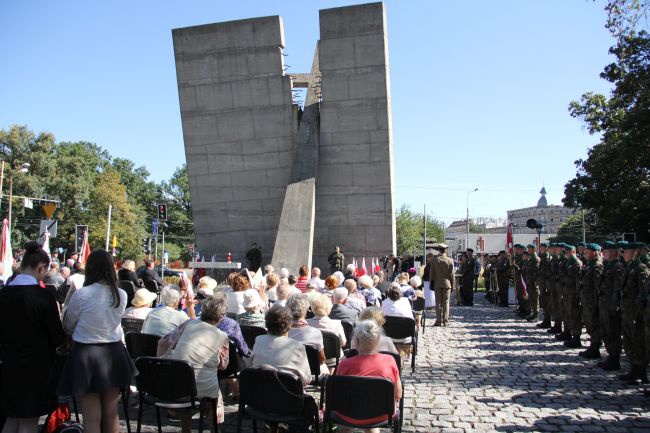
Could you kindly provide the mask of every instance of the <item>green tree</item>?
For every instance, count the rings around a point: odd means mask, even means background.
[[[650,238],[650,109],[650,36],[643,31],[622,38],[610,51],[616,58],[615,62],[607,66],[601,74],[602,78],[613,84],[613,89],[609,98],[593,93],[584,94],[579,102],[571,102],[569,109],[572,116],[583,120],[591,134],[601,134],[601,141],[588,151],[587,159],[576,161],[577,175],[565,185],[565,206],[584,208],[596,216],[595,228],[598,232],[605,233],[636,232],[638,238],[647,242]]]
[[[404,205],[397,211],[396,218],[397,254],[416,252],[419,256],[423,249],[424,221],[423,214],[411,210],[409,206]],[[427,215],[426,228],[427,226],[427,238],[430,239],[434,238],[441,242],[444,236],[444,228],[442,223]]]
[[[192,216],[192,210],[190,198],[189,182],[187,174],[186,165],[177,168],[168,181],[161,182],[160,189],[162,200],[167,203],[167,207],[169,223],[169,227],[167,232],[169,241],[178,247],[174,252],[178,251],[178,255],[172,256],[172,249],[169,250],[171,259],[181,258],[186,260],[190,259],[187,245],[194,242],[194,234]]]

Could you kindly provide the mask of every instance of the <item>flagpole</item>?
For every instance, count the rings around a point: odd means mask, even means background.
[[[106,251],[110,251],[109,250],[110,232],[111,228],[112,204],[109,204],[108,212],[107,227],[106,237],[105,248]]]

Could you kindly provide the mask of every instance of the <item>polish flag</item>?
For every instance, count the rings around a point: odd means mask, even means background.
[[[367,270],[365,262],[365,258],[366,257],[362,258],[362,265],[361,269],[359,273],[359,276],[365,275],[367,274]]]
[[[378,258],[375,259],[375,264],[374,269],[373,267],[375,273],[380,271],[381,269],[380,263]]]
[[[513,240],[512,227],[512,223],[509,223],[507,227],[506,249],[510,255],[513,253]]]
[[[83,264],[85,264],[89,255],[90,255],[90,249],[88,241],[88,230],[85,230],[80,253],[79,258],[79,262]]]
[[[375,259],[373,256],[371,259],[370,273],[374,273],[375,271]]]

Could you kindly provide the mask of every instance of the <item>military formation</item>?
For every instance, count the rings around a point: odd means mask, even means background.
[[[648,383],[647,367],[650,360],[650,274],[648,248],[644,243],[607,242],[601,245],[590,243],[580,243],[577,247],[563,243],[541,243],[538,252],[535,245],[514,245],[514,253],[510,264],[501,253],[498,259],[496,269],[500,289],[507,285],[510,275],[514,278],[517,302],[517,314],[522,318],[532,322],[538,320],[540,308],[543,312],[543,321],[536,326],[545,329],[568,348],[582,348],[581,336],[584,328],[589,337],[589,346],[578,354],[586,359],[600,359],[603,344],[607,355],[597,365],[607,371],[621,370],[620,355],[624,352],[631,366],[629,371],[618,377],[629,383]],[[507,306],[507,293],[501,291],[501,306]],[[645,395],[650,397],[650,391],[646,390]]]

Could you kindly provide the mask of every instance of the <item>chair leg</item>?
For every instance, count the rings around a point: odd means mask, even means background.
[[[131,433],[131,429],[128,411],[129,395],[129,386],[122,391],[122,398],[124,413],[127,430],[128,433]]]
[[[157,421],[158,433],[162,433],[162,427],[161,420],[160,409],[157,405],[156,408],[156,415]]]
[[[139,392],[138,416],[137,419],[137,428],[136,433],[140,433],[141,429],[142,414],[143,408],[143,397],[141,392]]]
[[[199,404],[199,412],[198,429],[199,433],[202,433],[203,431],[203,416],[204,402],[202,399]]]
[[[217,416],[218,400],[219,399],[213,399],[212,402],[212,406],[211,404],[212,411],[213,429],[213,433],[219,433],[219,429]]]
[[[78,405],[76,397],[73,396],[72,398],[73,408],[74,406],[75,418],[77,423],[80,423],[80,419],[79,414]]]

